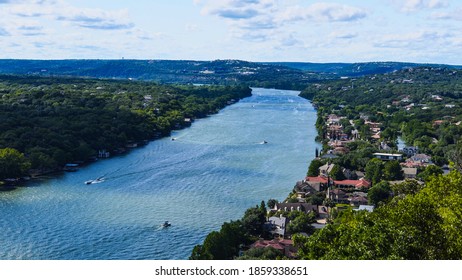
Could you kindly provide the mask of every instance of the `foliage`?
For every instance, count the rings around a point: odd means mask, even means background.
[[[279,204],[278,200],[274,199],[269,199],[267,203],[267,207],[270,209],[273,209],[278,202]]]
[[[264,202],[259,206],[255,206],[257,207],[247,209],[242,219],[241,219],[243,226],[247,232],[251,235],[253,235],[258,236],[262,234],[263,230],[263,225],[266,220],[266,208],[264,204]]]
[[[270,247],[266,247],[264,248],[252,248],[244,252],[243,256],[237,258],[237,260],[273,260],[280,259],[284,258],[284,254],[280,251],[274,248]]]
[[[339,165],[337,164],[336,163],[330,172],[329,175],[333,180],[344,180],[345,178],[344,173],[343,175],[342,167]]]
[[[420,179],[424,181],[426,181],[433,177],[444,174],[443,169],[435,165],[430,165],[426,167],[425,167],[423,171],[422,171],[416,176]]]
[[[214,231],[207,235],[206,239],[204,241],[203,245],[196,245],[194,248],[190,257],[191,260],[202,260],[206,259],[223,260],[231,259],[238,254],[240,245],[243,244],[248,243],[248,237],[242,223],[239,221],[231,221],[231,222],[223,224],[219,232]]]
[[[319,174],[319,166],[320,168],[323,164],[323,162],[319,160],[315,159],[311,161],[307,174],[307,176],[314,177],[318,176]]]
[[[25,158],[23,154],[16,150],[12,148],[5,148],[0,150],[0,179],[11,178],[17,178],[22,176],[26,174],[26,172],[30,167],[30,162]]]
[[[418,193],[423,187],[424,186],[417,181],[415,180],[405,180],[404,182],[391,186],[392,192],[393,192],[395,196],[409,195],[411,194],[412,195]]]
[[[400,180],[404,178],[402,169],[398,161],[388,161],[384,164],[383,169],[383,176],[385,180],[393,181],[394,180]]]
[[[373,205],[378,206],[380,202],[386,202],[391,196],[391,189],[390,184],[386,181],[382,181],[372,187],[371,187],[368,193],[368,202]]]
[[[290,211],[298,214],[294,217],[292,217],[290,222],[288,226],[288,230],[291,234],[306,232],[304,233],[310,234],[314,232],[314,228],[311,224],[316,222],[316,214],[312,212],[308,213],[306,213],[299,211]]]
[[[383,172],[384,166],[383,162],[379,159],[375,158],[373,158],[366,164],[365,168],[366,174],[365,173],[366,179],[371,180],[373,184],[375,184],[381,181],[383,176]]]

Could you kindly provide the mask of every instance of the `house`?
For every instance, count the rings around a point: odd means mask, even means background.
[[[323,191],[327,188],[329,184],[328,183],[328,177],[324,176],[318,176],[316,177],[306,177],[304,181],[302,181],[310,186],[310,187],[318,192]],[[329,179],[330,180],[330,184],[333,184],[333,180],[331,179]]]
[[[340,121],[340,117],[334,114],[332,114],[328,116],[327,123],[328,125],[333,124],[339,123]]]
[[[373,156],[379,159],[384,160],[402,160],[402,154],[398,154],[384,153],[374,153]]]
[[[406,167],[402,168],[405,180],[406,179],[415,179],[417,175],[417,168],[409,167]]]
[[[298,202],[299,203],[277,203],[275,207],[275,210],[278,211],[285,211],[289,212],[294,211],[301,211],[307,213],[313,212],[317,213],[317,206],[306,203],[302,203]]]
[[[294,190],[299,198],[303,198],[307,195],[315,193],[323,190],[325,185],[320,182],[312,182],[304,180],[305,181],[298,181],[294,187]]]
[[[360,211],[365,210],[369,212],[373,212],[373,211],[375,207],[372,205],[360,205],[358,209],[353,209],[356,211]]]
[[[334,164],[330,164],[328,163],[324,165],[320,167],[319,166],[319,171],[321,175],[328,176],[329,174],[332,170],[335,165]]]
[[[439,126],[443,124],[444,122],[444,120],[436,120],[433,122],[433,126]]]
[[[436,101],[441,101],[444,99],[438,95],[431,95],[431,98]]]
[[[432,163],[431,160],[431,156],[429,156],[425,154],[417,154],[413,156],[409,159],[415,162],[428,163]]]
[[[365,188],[369,188],[371,185],[372,184],[363,178],[362,178],[358,180],[338,180],[334,181],[334,185],[339,188],[354,188],[358,189]]]
[[[391,151],[392,149],[387,143],[382,141],[380,144],[380,150],[387,151]]]
[[[254,243],[249,247],[254,248],[262,248],[271,247],[279,251],[285,255],[287,257],[291,258],[295,258],[296,256],[297,250],[294,246],[293,241],[289,239],[280,239],[266,240],[260,239]]]
[[[368,203],[368,199],[366,197],[360,196],[352,196],[354,197],[350,197],[348,200],[351,206],[356,206],[367,205]]]
[[[328,196],[328,198],[337,203],[344,203],[348,201],[347,196],[345,191],[339,189],[335,189],[333,190],[329,190],[327,194]]]
[[[349,149],[345,147],[336,147],[334,150],[334,154],[341,155],[347,154],[349,151]]]
[[[406,155],[410,157],[413,156],[419,152],[419,148],[416,146],[407,146],[403,148],[400,152],[402,152],[406,154]]]
[[[325,154],[321,156],[321,159],[334,159],[340,157],[336,155],[335,155],[331,149],[330,151],[329,151]]]
[[[282,215],[278,217],[273,216],[269,218],[267,222],[264,225],[264,229],[270,233],[273,237],[280,237],[284,238],[285,237],[287,222],[288,224],[288,220],[285,216],[284,218]]]
[[[327,206],[319,205],[318,208],[318,218],[323,219],[325,219],[329,217],[329,212],[330,212],[328,207]]]

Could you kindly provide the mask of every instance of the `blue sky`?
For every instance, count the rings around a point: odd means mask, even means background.
[[[462,64],[462,1],[458,0],[347,0],[343,1],[281,0],[166,0],[162,1],[108,0],[0,0],[0,58],[63,59],[118,59],[123,57],[127,59],[190,59],[194,60],[239,59],[251,61],[349,62],[380,61],[402,61],[428,63]]]

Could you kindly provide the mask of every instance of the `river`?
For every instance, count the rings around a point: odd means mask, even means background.
[[[252,90],[254,95],[224,109],[217,114],[197,121],[189,128],[173,132],[174,142],[169,138],[157,140],[124,155],[98,161],[76,172],[41,180],[10,192],[0,192],[0,259],[38,259],[47,260],[88,259],[143,259],[160,260],[187,259],[193,247],[201,243],[210,231],[219,229],[223,222],[239,219],[247,209],[271,198],[284,199],[291,190],[296,181],[303,178],[318,146],[314,141],[316,134],[316,111],[307,100],[298,97],[299,92],[257,88]],[[102,176],[107,179],[102,183],[85,185],[84,181]],[[164,229],[160,225],[167,219],[173,226]]]

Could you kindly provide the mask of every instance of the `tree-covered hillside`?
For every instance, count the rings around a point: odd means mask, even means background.
[[[324,78],[320,75],[282,66],[234,60],[197,61],[175,60],[0,60],[0,73],[13,74],[21,74],[45,76],[67,76],[145,80],[155,81],[163,83],[202,84],[237,85],[237,84],[258,87],[269,87],[288,89],[302,89],[310,82]]]
[[[137,143],[168,135],[171,130],[187,126],[196,118],[200,118],[216,112],[227,105],[251,94],[250,88],[243,86],[174,86],[162,85],[151,82],[140,82],[107,80],[21,76],[0,76],[0,149],[14,149],[24,154],[32,169],[41,170],[53,170],[73,161],[85,161],[97,155],[98,151],[122,152],[126,145]],[[7,172],[2,172],[2,179],[9,177]],[[9,175],[16,177],[18,172],[13,172]]]

